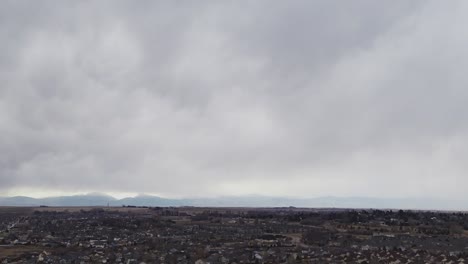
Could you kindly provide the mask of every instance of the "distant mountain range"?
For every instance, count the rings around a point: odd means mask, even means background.
[[[145,206],[200,206],[223,207],[287,207],[291,206],[298,207],[325,208],[372,208],[395,209],[461,210],[468,210],[468,203],[460,201],[452,201],[440,199],[409,198],[403,199],[390,199],[358,197],[329,197],[307,198],[293,198],[277,197],[255,196],[230,197],[210,198],[176,199],[171,199],[148,195],[141,195],[119,199],[113,197],[108,195],[96,193],[91,194],[40,198],[33,198],[24,196],[4,197],[0,197],[0,206],[100,206],[120,206],[124,205]]]

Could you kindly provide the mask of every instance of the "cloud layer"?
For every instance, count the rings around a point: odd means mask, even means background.
[[[123,192],[142,192],[173,196],[206,196],[256,194],[312,197],[321,195],[394,197],[423,196],[465,199],[464,186],[468,185],[468,121],[467,87],[468,35],[466,31],[468,4],[462,1],[445,2],[429,1],[394,1],[383,3],[368,1],[341,2],[337,1],[257,1],[248,3],[209,1],[193,3],[138,1],[79,2],[71,3],[6,1],[0,10],[0,193],[25,188],[40,190]]]

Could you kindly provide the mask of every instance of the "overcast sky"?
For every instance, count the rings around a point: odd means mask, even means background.
[[[468,200],[468,37],[468,1],[271,1],[1,1],[0,6],[0,195],[48,195],[79,192],[148,193],[171,197],[183,197],[256,194],[263,195],[309,197],[324,196],[417,197],[438,197]]]

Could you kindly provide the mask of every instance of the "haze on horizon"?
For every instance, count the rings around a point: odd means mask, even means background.
[[[468,201],[465,188],[468,184],[468,88],[468,32],[467,1],[275,1],[92,1],[2,1],[0,8],[0,195],[28,194],[38,196],[85,192],[99,192],[115,194],[149,193],[169,197],[210,197],[222,195],[255,195],[310,197],[324,196],[407,197],[435,197]]]

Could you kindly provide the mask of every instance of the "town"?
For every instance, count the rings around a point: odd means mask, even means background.
[[[464,263],[468,256],[468,214],[459,213],[387,210],[305,209],[289,207],[285,208],[208,208],[186,207],[130,207],[55,208],[51,207],[30,208],[14,207],[0,208],[0,263],[205,263]]]

